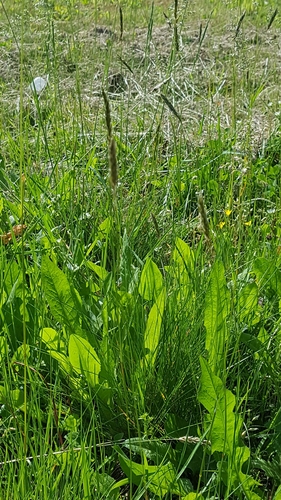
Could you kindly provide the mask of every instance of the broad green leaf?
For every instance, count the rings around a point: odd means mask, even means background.
[[[192,492],[188,494],[189,495],[183,496],[181,498],[181,500],[204,500],[204,497],[196,492]]]
[[[94,349],[89,342],[78,335],[72,334],[69,340],[69,359],[71,364],[75,371],[84,375],[87,381],[92,387],[96,387],[99,383],[99,375],[101,368],[100,361]]]
[[[142,297],[147,300],[155,300],[160,293],[163,287],[163,280],[162,275],[156,264],[149,258],[147,258],[141,274],[140,282],[139,287],[139,292]]]
[[[250,500],[261,500],[259,496],[253,492],[253,488],[258,484],[251,476],[247,475],[242,472],[242,466],[250,458],[250,451],[248,447],[244,446],[239,446],[239,437],[242,424],[242,417],[234,412],[236,402],[235,397],[231,392],[225,388],[220,378],[215,375],[205,360],[200,357],[201,372],[201,386],[198,395],[198,399],[209,412],[208,424],[210,428],[209,438],[211,441],[212,454],[216,451],[221,452],[227,456],[224,463],[220,464],[221,477],[229,489],[233,488],[242,490],[245,497]]]
[[[109,273],[103,267],[93,263],[94,262],[88,261],[87,260],[86,265],[93,271],[94,271],[101,280],[105,280],[107,277]]]
[[[262,257],[255,260],[253,266],[252,271],[256,276],[257,281],[259,286],[271,289],[281,298],[281,274],[280,270],[276,267],[275,263],[271,260]]]
[[[233,413],[236,401],[234,395],[228,390],[224,386],[220,378],[215,375],[211,370],[207,362],[202,358],[200,358],[201,372],[201,386],[198,395],[198,399],[208,411],[211,417],[211,428],[209,438],[211,441],[212,452],[217,451],[223,452],[231,455],[235,450],[238,435],[242,425],[242,420],[240,416]]]
[[[204,316],[204,324],[206,328],[206,336],[205,347],[208,352],[209,358],[209,363],[215,373],[219,373],[225,354],[225,345],[227,341],[228,335],[226,324],[226,319],[230,310],[230,294],[226,286],[223,263],[217,260],[214,265],[211,272],[210,280],[206,295],[206,302]]]
[[[80,313],[81,309],[81,299],[77,291],[72,287],[70,285],[65,275],[47,256],[43,256],[41,268],[42,276],[42,282],[44,291],[52,313],[55,319],[62,324],[67,326],[76,331],[79,326]]]
[[[169,268],[169,271],[174,278],[176,282],[176,286],[178,290],[178,301],[187,301],[192,298],[191,289],[191,282],[193,278],[194,268],[194,255],[188,244],[179,238],[176,238],[175,245],[172,256],[172,264]]]
[[[194,269],[194,253],[186,242],[177,237],[175,243],[175,247],[173,251],[172,257],[172,261],[176,264],[182,275],[183,276],[179,277],[185,281],[189,281],[192,276]]]
[[[11,410],[11,408],[21,408],[24,402],[24,391],[19,389],[9,390],[11,389],[0,386],[0,404],[4,404],[9,406]]]
[[[58,351],[64,350],[65,346],[64,340],[58,332],[51,328],[43,328],[41,332],[41,338],[48,348],[48,349],[52,349]]]
[[[134,462],[123,455],[119,454],[119,460],[121,468],[126,475],[136,486],[141,484],[147,488],[153,493],[161,498],[168,493],[172,493],[176,495],[184,495],[188,493],[188,489],[192,489],[190,481],[184,483],[185,487],[183,487],[183,483],[179,480],[177,480],[177,473],[173,465],[169,462],[164,465],[148,465],[146,459],[143,459],[144,463],[141,464]]]
[[[25,345],[21,344],[16,350],[13,355],[11,362],[18,362],[23,363],[27,361],[30,355],[30,347],[29,345]]]
[[[254,313],[257,308],[258,302],[258,288],[256,284],[257,283],[249,283],[243,287],[239,294],[239,302],[240,316],[240,320],[242,321],[248,317],[251,313]]]
[[[152,307],[149,314],[148,318],[145,332],[144,337],[144,347],[150,350],[150,352],[147,356],[150,362],[150,363],[154,364],[157,352],[157,349],[159,341],[164,310],[165,304],[166,292],[165,288],[163,288]]]
[[[120,497],[119,491],[119,487],[116,488],[116,483],[114,479],[106,473],[95,471],[91,476],[91,486],[94,490],[97,498],[103,498],[109,500],[118,500]]]
[[[72,371],[72,366],[68,358],[63,354],[53,350],[50,350],[49,353],[52,358],[58,361],[59,365],[63,372],[64,372],[67,374],[71,375],[73,370]]]

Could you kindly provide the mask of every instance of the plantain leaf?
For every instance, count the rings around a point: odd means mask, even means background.
[[[155,300],[161,291],[163,287],[163,280],[162,275],[156,264],[149,258],[146,261],[143,269],[141,275],[139,287],[139,292],[142,297],[147,300]]]
[[[150,364],[154,364],[157,352],[157,347],[158,347],[162,323],[165,304],[166,294],[165,288],[163,288],[152,307],[149,314],[146,326],[144,337],[144,347],[150,350],[148,356]]]
[[[225,345],[228,339],[228,332],[226,326],[226,319],[230,310],[230,294],[227,288],[224,273],[224,268],[222,262],[216,261],[211,272],[210,280],[206,296],[206,301],[204,317],[204,324],[206,328],[206,337],[205,346],[209,356],[209,363],[215,373],[219,373],[225,354]]]
[[[150,491],[162,499],[166,494],[171,493],[182,496],[187,494],[192,488],[190,481],[181,481],[178,477],[175,469],[171,462],[157,466],[153,465],[148,465],[146,458],[143,455],[143,463],[141,464],[134,462],[123,455],[119,454],[119,460],[121,468],[126,475],[136,486],[141,484]]]
[[[66,276],[47,256],[43,256],[41,268],[42,276],[42,283],[44,291],[52,313],[55,319],[62,324],[65,325],[73,331],[76,331],[79,325],[81,312],[81,299],[77,291],[74,287],[70,286]]]
[[[233,411],[235,404],[235,396],[228,390],[224,386],[220,378],[214,375],[205,359],[200,358],[201,372],[201,386],[198,395],[198,399],[209,412],[212,420],[211,425],[210,438],[212,445],[212,452],[217,451],[228,453],[232,453],[237,442],[237,437],[242,425],[242,421],[241,417],[234,414]]]
[[[222,457],[223,461],[218,463],[222,479],[227,487],[231,487],[243,491],[245,498],[253,500],[262,500],[252,489],[259,484],[251,477],[252,476],[242,473],[243,464],[250,458],[250,452],[249,448],[240,444],[240,433],[242,425],[242,419],[240,415],[234,412],[236,401],[235,397],[224,385],[220,378],[215,375],[206,361],[200,357],[201,373],[201,386],[198,395],[198,399],[209,412],[208,418],[206,420],[210,429],[209,438],[211,442],[211,449],[213,454],[216,451],[223,453]]]
[[[99,375],[101,368],[100,361],[96,352],[89,342],[85,339],[78,335],[72,334],[69,340],[69,359],[72,366],[75,371],[80,374],[84,375],[86,379],[90,386],[95,387],[99,384]]]

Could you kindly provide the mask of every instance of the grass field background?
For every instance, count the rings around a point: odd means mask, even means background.
[[[281,277],[280,264],[280,162],[281,148],[280,125],[280,17],[275,2],[148,1],[108,2],[37,1],[1,1],[0,33],[0,281],[0,424],[1,500],[82,499],[206,500],[216,499],[281,500],[280,332]],[[33,82],[41,76],[44,88],[37,92]]]

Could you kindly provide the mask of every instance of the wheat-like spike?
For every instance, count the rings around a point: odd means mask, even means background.
[[[109,143],[109,157],[110,177],[110,182],[113,189],[115,189],[117,185],[118,181],[118,167],[117,162],[116,145],[115,141],[113,137],[111,137]]]
[[[206,208],[204,202],[203,193],[201,190],[198,195],[198,206],[200,217],[202,228],[207,239],[209,240],[210,238],[210,231],[209,224],[207,216]]]

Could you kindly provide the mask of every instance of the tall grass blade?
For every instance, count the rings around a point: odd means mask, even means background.
[[[235,37],[234,38],[236,39],[239,33],[241,26],[246,14],[246,11],[244,11],[244,12],[241,16],[238,22],[235,33]]]
[[[178,25],[178,0],[174,0],[174,38],[175,48],[178,53],[179,50],[179,44]]]
[[[161,97],[170,110],[178,120],[182,123],[182,119],[178,112],[176,110],[173,105],[164,94],[160,93]]]
[[[119,8],[119,12],[120,28],[120,41],[122,41],[123,37],[123,13],[121,5]]]
[[[268,30],[270,29],[277,15],[278,11],[278,9],[276,8],[272,15],[268,24],[267,29]]]

